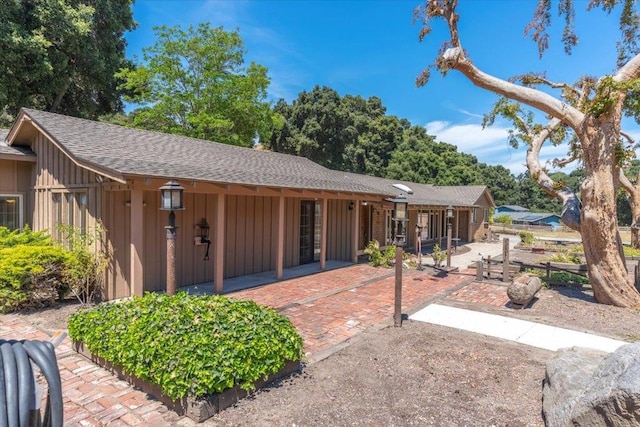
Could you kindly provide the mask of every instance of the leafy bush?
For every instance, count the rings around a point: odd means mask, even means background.
[[[68,291],[74,294],[79,301],[83,303],[91,302],[98,298],[101,285],[101,273],[103,273],[108,263],[108,257],[106,253],[102,252],[94,252],[91,248],[94,244],[96,240],[96,236],[101,236],[102,229],[99,223],[94,233],[82,233],[77,228],[66,226],[58,226],[64,236],[64,240],[67,244],[69,248],[70,256],[66,266],[68,287]]]
[[[63,230],[67,236],[66,241],[71,249],[69,250],[54,244],[47,232],[33,232],[27,227],[22,231],[12,231],[0,226],[0,312],[14,311],[24,307],[33,306],[41,307],[51,305],[71,292],[82,302],[89,302],[99,285],[100,274],[106,265],[106,257],[94,254],[90,249],[93,239],[87,234],[80,233],[75,229],[67,227]]]
[[[14,311],[26,305],[37,305],[42,306],[51,304],[63,294],[65,279],[65,266],[69,259],[69,253],[62,248],[50,245],[49,246],[23,245],[18,245],[0,249],[0,312]]]
[[[390,267],[394,264],[395,260],[395,248],[392,244],[386,248],[383,253],[380,249],[379,243],[377,240],[370,241],[363,253],[369,255],[369,262],[372,266],[377,267],[381,266],[386,267]]]
[[[556,282],[574,284],[588,284],[589,282],[588,277],[573,273],[569,272],[552,272],[550,275],[550,279]]]
[[[434,261],[434,265],[437,267],[441,266],[443,261],[447,258],[447,253],[441,250],[440,246],[436,243],[431,254],[432,257]]]
[[[220,296],[188,296],[185,292],[172,296],[152,294],[119,303],[104,303],[92,309],[80,311],[68,320],[69,333],[73,340],[82,342],[91,352],[120,367],[127,372],[161,387],[164,393],[175,400],[186,396],[199,397],[219,392],[237,385],[250,390],[254,382],[280,370],[287,361],[300,359],[303,346],[302,339],[288,319],[271,309],[260,306],[251,301],[239,301]]]
[[[534,234],[530,232],[524,231],[520,231],[519,234],[520,239],[523,244],[528,245],[532,244],[534,240]]]
[[[557,252],[547,259],[548,261],[561,263],[582,264],[582,258],[577,253],[564,250],[566,251]]]
[[[45,232],[32,232],[29,227],[26,225],[22,231],[16,230],[10,230],[5,227],[0,227],[0,249],[21,245],[40,246],[48,246],[52,244],[50,236]]]

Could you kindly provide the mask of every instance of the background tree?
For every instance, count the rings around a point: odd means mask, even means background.
[[[509,81],[498,78],[477,68],[462,47],[458,30],[459,17],[456,12],[457,0],[429,0],[414,13],[422,21],[421,40],[430,33],[433,19],[443,19],[448,28],[450,37],[445,43],[434,65],[424,70],[417,80],[417,85],[424,85],[428,80],[431,68],[436,67],[444,74],[451,70],[459,71],[476,86],[503,96],[507,101],[497,108],[499,112],[513,120],[520,139],[528,143],[527,166],[532,177],[545,192],[563,202],[562,222],[581,233],[591,283],[596,299],[602,303],[626,307],[640,307],[640,293],[629,283],[616,220],[616,197],[620,184],[620,172],[626,147],[622,144],[620,124],[623,113],[640,119],[640,50],[638,44],[638,33],[640,22],[636,0],[593,0],[588,7],[600,7],[611,14],[615,10],[619,12],[622,37],[618,45],[618,69],[614,74],[598,79],[583,77],[573,85],[553,82],[542,75],[530,74],[519,76]],[[554,181],[540,164],[539,157],[540,149],[545,142],[558,143],[567,141],[569,154],[565,164],[579,158],[584,167],[584,178],[580,186],[581,201],[571,189]],[[551,20],[551,0],[540,0],[533,19],[526,29],[538,44],[541,55],[548,46],[549,37],[546,32]],[[574,5],[572,0],[560,0],[559,13],[564,16],[566,24],[562,39],[567,52],[579,41],[573,32]],[[531,112],[524,111],[523,105],[541,112],[551,117],[550,123],[542,125],[533,123]]]
[[[120,68],[126,66],[124,33],[134,28],[131,6],[133,0],[4,0],[0,9],[0,56],[3,66],[0,75],[0,124],[5,126],[11,122],[21,107],[29,107],[86,118],[95,118],[102,114],[122,111],[122,104],[114,75]]]
[[[262,141],[267,140],[274,123],[274,117],[270,106],[266,99],[269,82],[266,68],[253,62],[245,66],[243,41],[237,31],[225,31],[222,27],[212,28],[207,22],[184,30],[179,27],[154,27],[157,39],[154,45],[143,49],[143,63],[134,68],[126,68],[116,75],[125,82],[122,86],[128,93],[125,99],[141,106],[133,111],[132,124],[137,127],[236,145],[252,146],[257,135]]]

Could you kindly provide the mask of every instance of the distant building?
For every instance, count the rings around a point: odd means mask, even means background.
[[[561,226],[561,219],[559,215],[552,213],[534,213],[529,211],[529,209],[515,205],[505,205],[496,207],[494,214],[494,218],[501,216],[507,216],[511,218],[513,224],[520,225],[550,226],[554,230]]]

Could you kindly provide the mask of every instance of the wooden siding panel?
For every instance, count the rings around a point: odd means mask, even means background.
[[[235,248],[236,248],[235,255],[235,276],[247,275],[246,266],[246,260],[244,259],[247,234],[246,235],[247,221],[247,196],[238,196],[236,209],[237,217],[236,225]]]
[[[252,272],[255,273],[263,271],[264,260],[269,252],[269,245],[264,245],[263,242],[264,228],[265,210],[265,206],[267,202],[267,197],[256,197],[254,204],[254,226],[252,234],[253,238],[252,252],[250,258],[252,261]]]

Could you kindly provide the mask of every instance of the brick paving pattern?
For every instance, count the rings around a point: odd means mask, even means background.
[[[485,304],[502,307],[506,306],[510,301],[506,293],[506,286],[489,282],[472,282],[460,289],[446,296],[445,299],[447,299],[462,302]]]
[[[393,270],[378,269],[361,264],[230,294],[230,297],[248,299],[273,307],[291,319],[305,340],[305,350],[309,356],[325,351],[352,338],[365,329],[392,322],[395,278]],[[72,350],[70,341],[67,337],[56,349],[62,381],[65,412],[65,425],[74,426],[110,425],[115,426],[162,426],[174,424],[178,417],[167,410],[165,406],[105,370],[94,365]],[[403,274],[403,309],[405,313],[436,298],[441,298],[473,279],[473,271],[441,277],[434,276],[432,270],[423,271],[405,270]],[[5,339],[49,340],[47,333],[28,324],[17,315],[0,315],[0,337]],[[463,288],[453,294],[458,298],[475,298],[472,292],[463,292]],[[486,292],[495,292],[494,288],[488,287]]]

